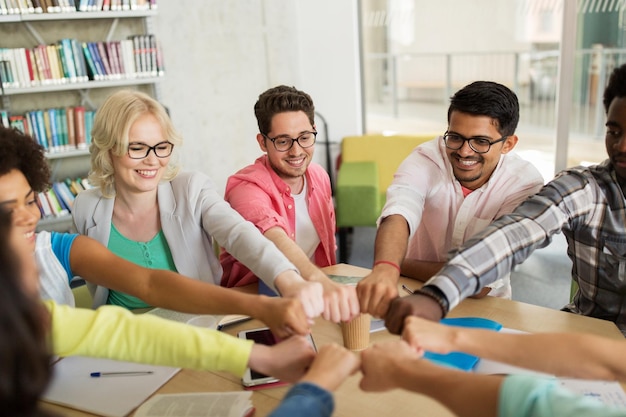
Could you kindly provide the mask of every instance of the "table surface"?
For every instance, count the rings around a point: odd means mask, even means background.
[[[467,299],[449,313],[449,317],[459,317],[470,316],[487,318],[500,322],[504,327],[531,332],[588,332],[616,339],[624,339],[614,323],[509,300],[492,297],[486,297],[482,299]],[[349,378],[335,393],[336,408],[334,416],[342,416],[419,415],[437,417],[447,417],[454,416],[448,410],[428,397],[398,390],[384,393],[364,393],[357,387],[361,376],[357,374]],[[198,371],[183,369],[156,392],[158,393],[242,391],[243,387],[238,377],[222,372]],[[289,387],[281,387],[254,391],[252,397],[257,417],[265,416],[276,407],[287,391]],[[318,348],[330,342],[342,343],[341,333],[338,325],[318,318],[313,328],[313,337]],[[343,264],[323,268],[329,274],[351,276],[365,276],[370,271],[364,268]],[[67,416],[93,416],[91,414],[43,402],[44,408]],[[264,326],[260,321],[254,320],[227,328],[228,333],[235,335],[241,330]],[[371,343],[398,338],[385,330],[371,334]],[[422,283],[402,277],[398,285],[405,284],[411,288],[418,288]]]

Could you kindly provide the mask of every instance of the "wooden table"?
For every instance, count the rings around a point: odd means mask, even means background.
[[[466,299],[450,313],[449,317],[471,316],[489,318],[502,323],[504,327],[532,332],[588,332],[616,339],[623,339],[622,334],[612,322],[600,320],[523,303],[491,297],[480,299]],[[356,417],[379,416],[385,415],[398,416],[404,415],[436,417],[450,417],[454,415],[436,402],[425,396],[397,390],[385,393],[364,393],[357,387],[361,376],[353,375],[335,392],[336,408],[334,416]],[[158,391],[158,393],[239,391],[243,389],[239,378],[229,374],[219,372],[197,371],[183,369]],[[252,401],[256,409],[256,417],[263,417],[276,407],[287,391],[287,387],[277,388],[254,391]],[[342,338],[339,326],[319,318],[313,328],[313,337],[318,348],[330,342],[342,343]],[[353,276],[365,276],[370,270],[349,265],[341,264],[323,269],[329,274]],[[91,414],[45,403],[44,408],[69,416],[91,416]],[[235,335],[241,330],[264,326],[261,322],[254,320],[227,328],[228,332]],[[384,331],[371,334],[371,343],[398,338]],[[420,285],[417,281],[401,278],[399,285],[404,283],[411,288],[416,288]]]

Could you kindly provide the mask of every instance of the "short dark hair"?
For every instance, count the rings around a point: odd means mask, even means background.
[[[44,153],[44,148],[40,145],[31,137],[23,133],[16,129],[0,126],[0,176],[5,175],[13,170],[18,170],[23,173],[32,189],[36,192],[41,192],[47,190],[50,186],[50,169]]]
[[[260,133],[267,134],[271,131],[271,124],[273,116],[279,113],[294,111],[303,111],[307,116],[312,126],[314,126],[314,117],[315,109],[313,101],[308,94],[293,87],[280,85],[267,90],[261,94],[254,106],[254,110]]]
[[[516,94],[506,86],[492,81],[476,81],[464,87],[452,96],[450,105],[448,111],[448,122],[453,111],[457,111],[474,115],[486,116],[491,118],[497,123],[496,128],[502,136],[509,136],[514,134],[519,121],[519,103]]]
[[[626,97],[626,64],[621,65],[621,66],[614,69],[610,76],[608,83],[604,92],[603,102],[606,114],[607,113],[611,103],[616,98]]]
[[[0,340],[0,407],[2,415],[19,416],[43,416],[49,414],[39,409],[39,401],[49,382],[51,374],[51,361],[46,333],[47,313],[41,302],[25,292],[22,274],[22,268],[11,242],[11,214],[0,210],[0,283]]]

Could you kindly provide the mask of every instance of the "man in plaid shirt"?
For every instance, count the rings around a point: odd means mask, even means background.
[[[406,316],[413,315],[438,320],[465,298],[479,292],[483,287],[510,272],[514,266],[524,261],[536,249],[550,244],[551,236],[562,231],[568,241],[568,254],[573,261],[572,278],[580,287],[573,299],[563,310],[612,321],[626,334],[626,170],[626,63],[613,71],[604,93],[604,105],[607,116],[605,144],[609,158],[600,164],[589,167],[576,167],[562,171],[538,193],[521,204],[513,213],[503,216],[469,240],[456,251],[445,266],[412,296],[394,299],[386,315],[386,325],[391,332],[400,333]]]

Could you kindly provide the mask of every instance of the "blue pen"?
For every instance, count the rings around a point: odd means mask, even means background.
[[[153,374],[153,371],[131,371],[129,372],[94,372],[90,373],[90,377],[96,378],[98,377],[121,376],[133,376],[148,375]]]

